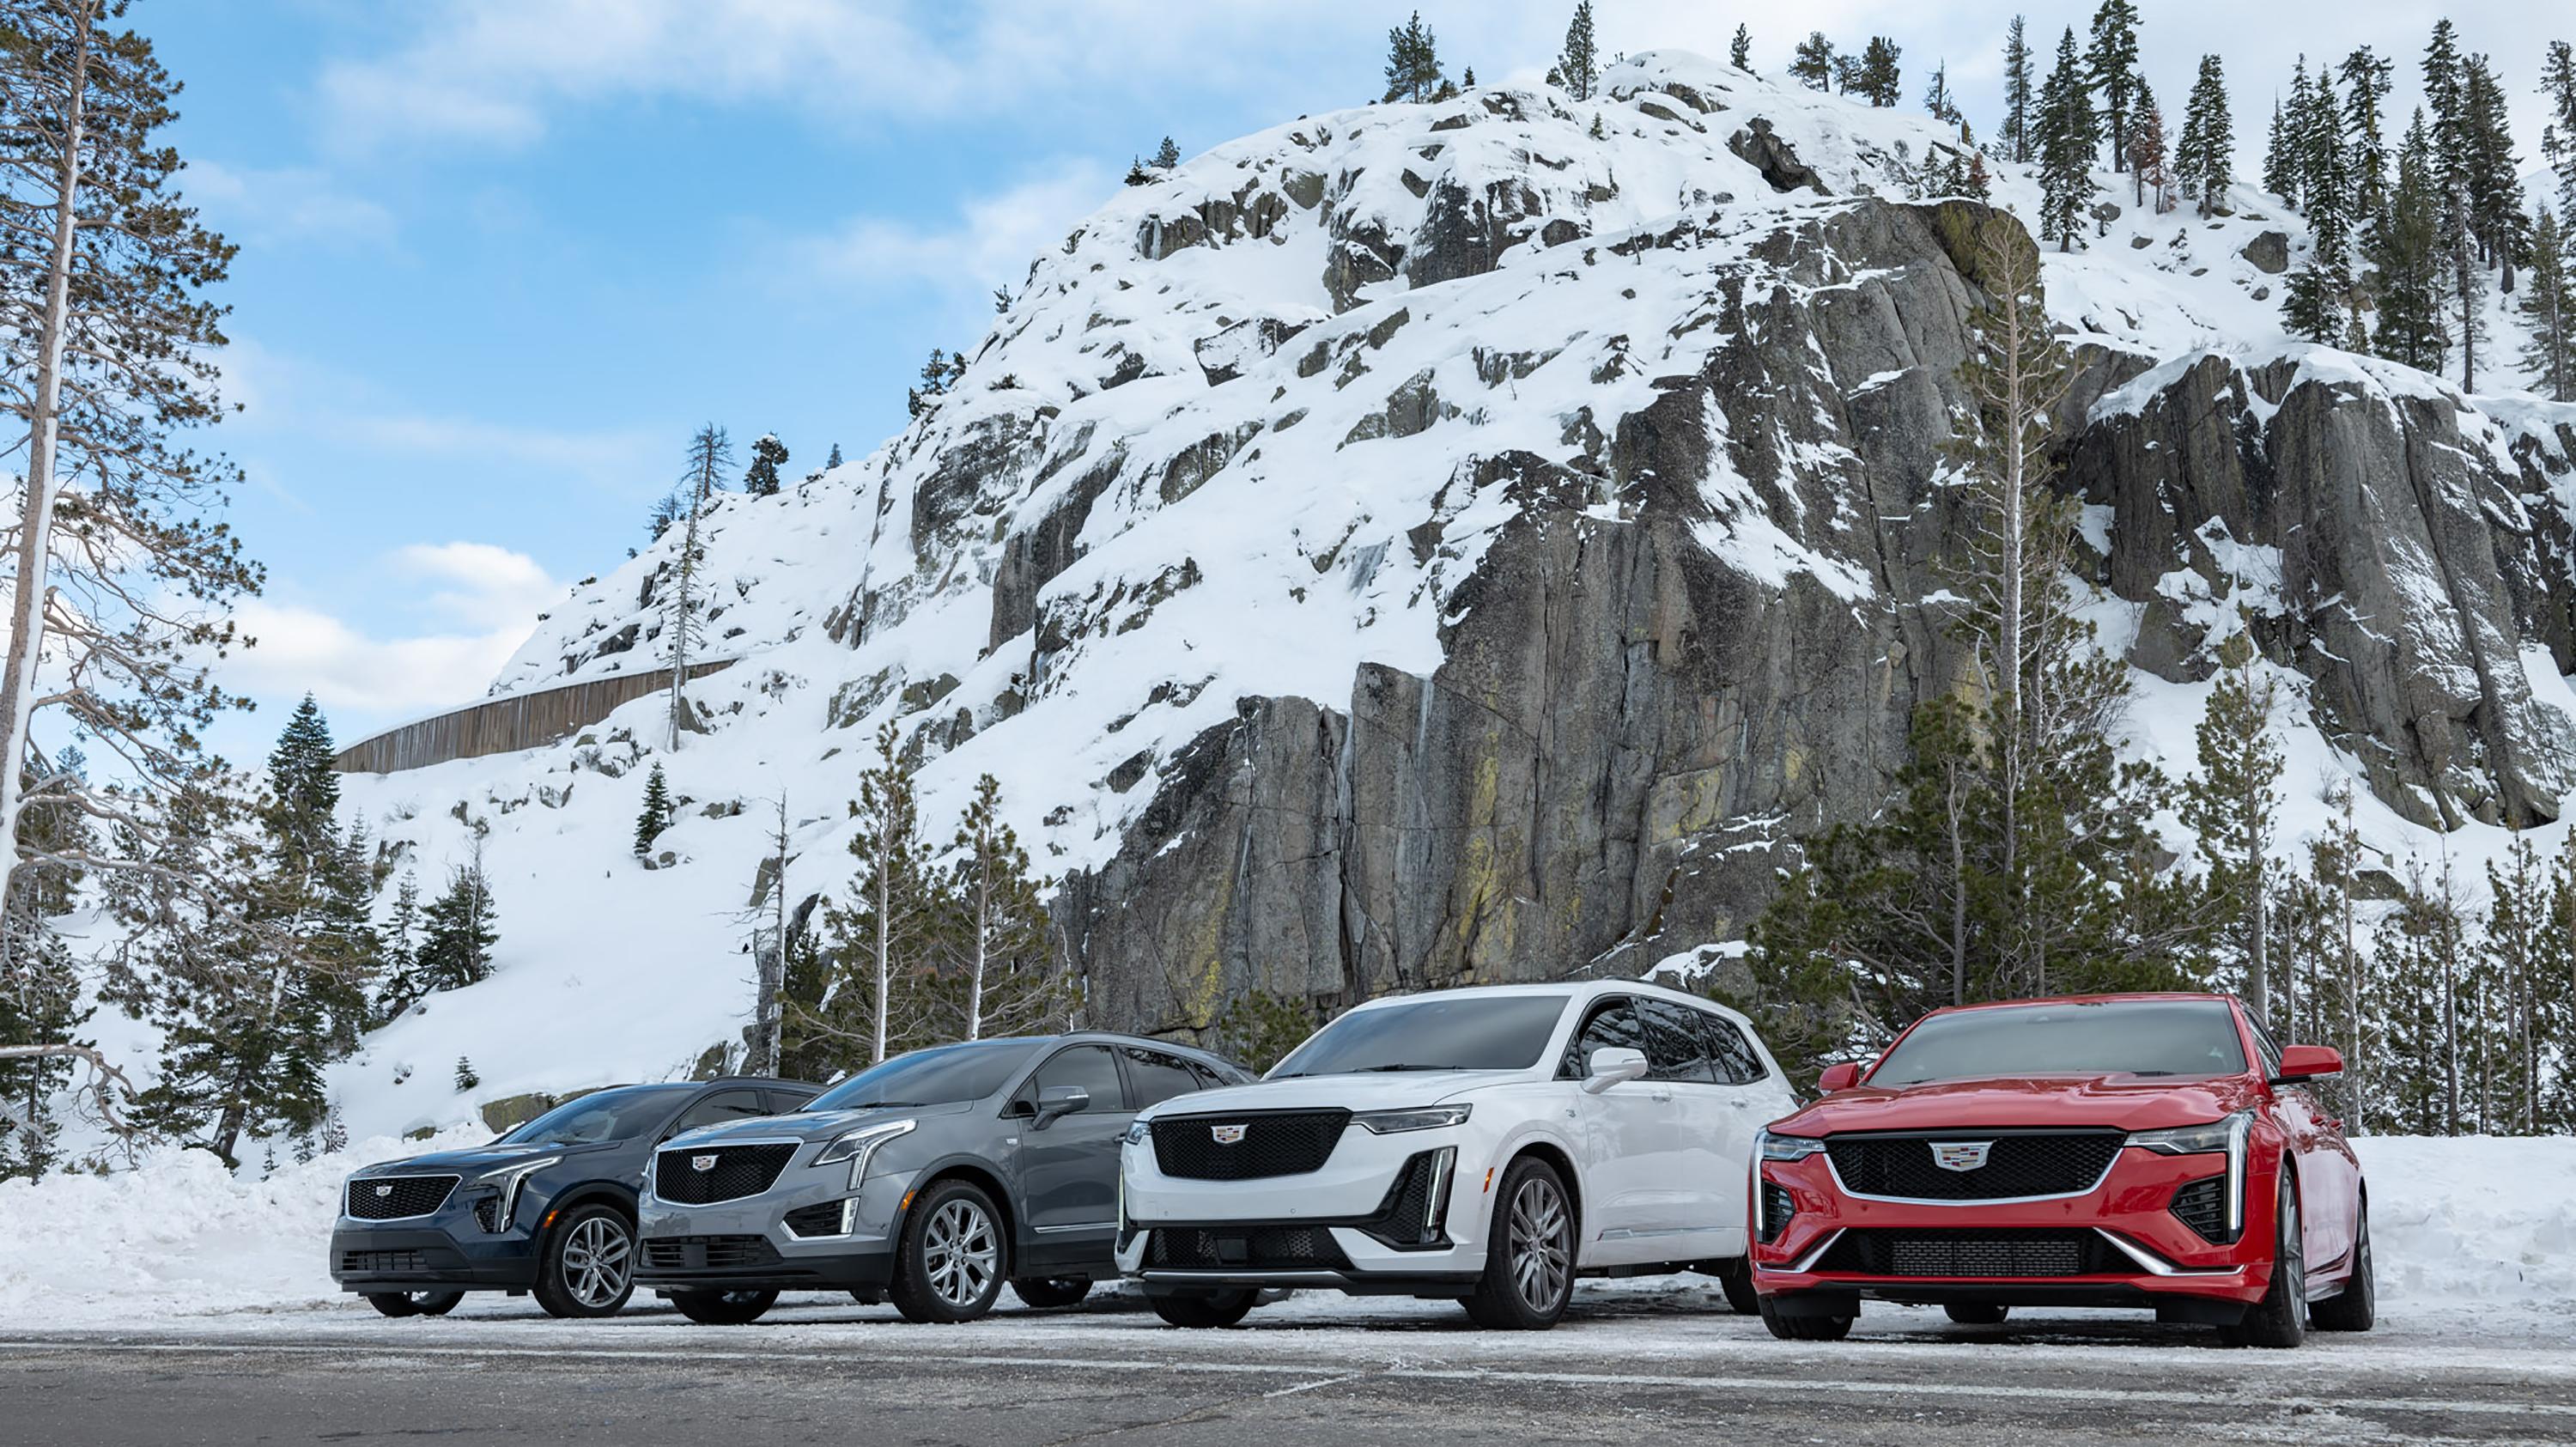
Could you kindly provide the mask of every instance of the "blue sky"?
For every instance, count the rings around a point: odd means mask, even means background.
[[[132,15],[186,87],[175,139],[191,163],[184,189],[242,249],[230,283],[228,389],[247,409],[215,438],[251,475],[232,515],[272,578],[248,622],[264,642],[230,676],[264,705],[217,735],[235,758],[257,757],[298,693],[317,691],[343,740],[477,694],[531,621],[573,581],[617,565],[702,421],[785,440],[798,476],[837,443],[855,460],[901,424],[903,391],[929,348],[973,343],[990,315],[989,295],[1108,194],[1130,158],[1171,133],[1186,154],[1303,114],[1371,98],[1396,5],[1227,0],[1211,5],[785,0],[426,0],[376,6],[315,0],[145,0]],[[1796,26],[1696,0],[1596,0],[1605,51],[1675,45],[1721,55],[1739,17],[1753,15],[1756,67],[1773,71],[1810,26],[1849,44],[1883,31],[1902,43],[1909,105],[1942,57],[1981,130],[1990,126],[2004,7],[1829,2],[1801,7]],[[2238,94],[2240,150],[2259,155],[2261,116],[2297,50],[2372,41],[2402,62],[2401,105],[2412,105],[2412,63],[2438,7],[2354,0],[2325,23],[2281,7],[2150,0],[2144,38],[2151,83],[2176,105],[2200,50],[2221,48]],[[1487,82],[1536,80],[1560,40],[1571,0],[1423,4],[1446,58]],[[2537,35],[2554,6],[2488,3],[2451,6],[2469,49],[2494,50],[2537,147]],[[2091,13],[2072,5],[2027,5],[2035,40]]]

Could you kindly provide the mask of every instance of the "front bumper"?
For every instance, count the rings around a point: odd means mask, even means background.
[[[453,1190],[437,1208],[424,1215],[376,1223],[343,1214],[336,1219],[330,1243],[331,1274],[342,1290],[359,1293],[413,1291],[436,1288],[525,1290],[534,1286],[540,1268],[535,1222],[542,1217],[542,1203],[522,1197],[506,1230],[486,1231],[477,1206],[497,1220],[500,1190],[469,1180]]]
[[[769,1188],[757,1195],[711,1204],[668,1203],[647,1191],[640,1201],[636,1282],[641,1287],[660,1290],[808,1290],[880,1295],[892,1278],[901,1208],[918,1172],[871,1169],[857,1194],[848,1189],[849,1168],[846,1163],[827,1166],[791,1164]],[[814,1215],[832,1218],[823,1232],[812,1229]],[[807,1230],[791,1229],[788,1217],[797,1215]]]
[[[1114,1253],[1120,1273],[1152,1292],[1259,1287],[1322,1288],[1357,1293],[1459,1297],[1472,1289],[1485,1267],[1483,1168],[1471,1180],[1465,1164],[1473,1150],[1456,1128],[1376,1136],[1356,1127],[1345,1132],[1322,1169],[1295,1175],[1234,1180],[1190,1179],[1163,1174],[1150,1142],[1126,1145],[1122,1152],[1121,1219]]]
[[[2149,1307],[2184,1320],[2232,1321],[2268,1291],[2272,1272],[2277,1165],[2257,1157],[2247,1162],[2242,1184],[2241,1231],[2230,1241],[2208,1240],[2174,1211],[2177,1190],[2227,1173],[2223,1154],[2169,1156],[2127,1146],[2090,1191],[2048,1199],[2013,1201],[1898,1201],[1848,1193],[1822,1152],[1793,1162],[1761,1162],[1750,1256],[1755,1289],[1792,1315],[1802,1310],[1841,1314],[1863,1297],[1912,1304],[1964,1303]],[[1777,1205],[1784,1195],[1792,1209],[1784,1224],[1761,1200]]]

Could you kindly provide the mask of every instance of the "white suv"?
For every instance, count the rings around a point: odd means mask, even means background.
[[[1264,1287],[1330,1287],[1348,1292],[1459,1298],[1479,1325],[1526,1329],[1551,1327],[1565,1311],[1575,1275],[1694,1269],[1716,1272],[1748,1310],[1745,1192],[1756,1131],[1795,1107],[1788,1084],[1743,1017],[1693,995],[1633,981],[1472,988],[1382,999],[1354,1008],[1314,1035],[1256,1084],[1179,1097],[1141,1113],[1122,1145],[1118,1264],[1172,1324],[1219,1327],[1241,1319]]]

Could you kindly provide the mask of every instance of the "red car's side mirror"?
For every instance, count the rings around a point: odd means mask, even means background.
[[[1827,1094],[1853,1088],[1859,1081],[1862,1067],[1856,1062],[1842,1062],[1827,1067],[1819,1077],[1819,1089]]]
[[[2333,1048],[2314,1045],[2292,1045],[2283,1049],[2276,1082],[2294,1081],[2341,1074],[2345,1066],[2340,1053]]]

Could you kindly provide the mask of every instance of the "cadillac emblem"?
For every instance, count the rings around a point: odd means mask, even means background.
[[[719,1157],[713,1154],[691,1156],[691,1166],[694,1171],[703,1172],[713,1170]]]
[[[1231,1145],[1239,1143],[1245,1138],[1246,1126],[1242,1124],[1215,1125],[1211,1129],[1214,1142],[1221,1145]]]
[[[1974,1171],[1987,1164],[1992,1141],[1975,1142],[1931,1142],[1930,1147],[1936,1165],[1945,1170],[1956,1172]]]
[[[379,1184],[374,1187],[374,1194],[380,1198],[390,1197],[393,1187],[389,1184]]]

